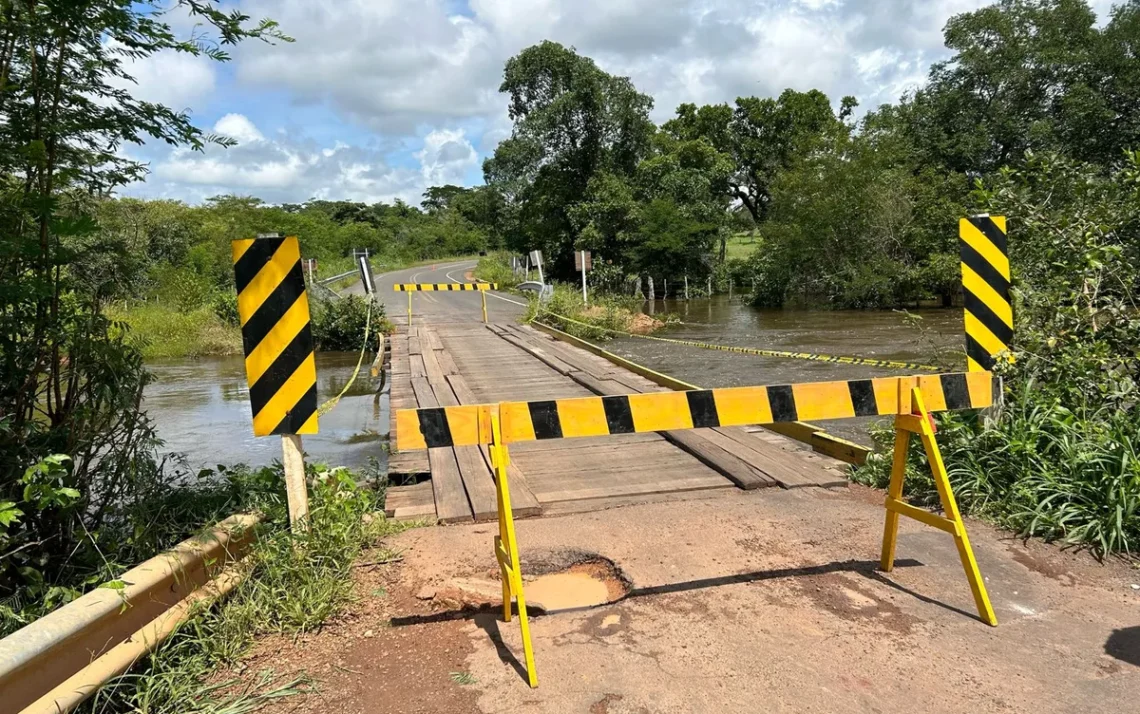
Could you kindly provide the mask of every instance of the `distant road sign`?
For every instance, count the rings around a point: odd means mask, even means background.
[[[584,269],[588,271],[592,270],[592,255],[590,251],[574,251],[575,261],[575,271],[581,271]],[[583,263],[584,262],[585,266],[583,269]]]

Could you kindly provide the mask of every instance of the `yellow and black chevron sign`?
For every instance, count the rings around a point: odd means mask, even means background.
[[[431,291],[476,291],[497,290],[497,284],[489,283],[454,283],[432,284],[433,283],[419,284],[414,283],[412,284],[394,284],[394,290],[398,292]]]
[[[993,404],[993,377],[988,371],[859,380],[637,394],[467,406],[398,410],[397,415],[397,449],[404,450],[490,443],[490,419],[492,410],[499,409],[503,443],[698,428],[890,415],[911,413],[909,401],[910,389],[919,388],[929,411],[983,408]]]
[[[233,263],[255,435],[317,433],[317,399],[314,345],[310,324],[310,314],[296,237],[260,237],[232,242]]]
[[[1009,349],[1013,336],[1013,317],[1010,296],[1011,277],[1005,217],[984,215],[960,219],[961,266],[965,304],[965,325],[968,368],[972,371],[991,370],[998,354]]]

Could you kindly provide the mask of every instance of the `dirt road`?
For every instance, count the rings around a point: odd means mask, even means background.
[[[903,519],[896,572],[886,575],[876,569],[883,516],[881,493],[853,486],[849,489],[726,491],[704,499],[646,504],[518,522],[525,573],[541,572],[551,564],[598,556],[612,560],[631,589],[626,597],[607,606],[549,613],[531,620],[540,688],[527,688],[518,663],[522,652],[517,623],[502,623],[497,612],[465,613],[447,592],[451,579],[494,576],[493,524],[415,529],[394,539],[404,553],[403,563],[360,572],[361,605],[323,631],[294,642],[264,642],[249,663],[251,670],[271,665],[280,673],[306,670],[319,681],[319,694],[281,701],[277,711],[344,712],[531,712],[609,714],[676,712],[1123,712],[1140,710],[1140,573],[1122,562],[1099,565],[1089,556],[1015,538],[971,520],[969,528],[1001,626],[992,629],[975,618],[972,600],[949,536]]]

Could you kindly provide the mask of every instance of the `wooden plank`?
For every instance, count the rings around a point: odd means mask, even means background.
[[[421,354],[411,355],[409,360],[410,368],[410,372],[412,379],[421,378],[426,378],[426,370],[424,363],[423,357]]]
[[[456,375],[460,373],[459,369],[451,356],[445,349],[444,351],[438,352],[436,356],[444,375]]]
[[[434,519],[436,513],[433,490],[429,481],[425,481],[420,483],[408,486],[389,486],[386,492],[384,510],[387,517],[399,520],[414,520],[424,518]]]
[[[482,456],[478,446],[461,446],[454,449],[457,462],[462,480],[475,521],[479,522],[497,519],[497,492],[489,466]]]
[[[408,337],[408,353],[411,355],[417,355],[422,354],[421,338],[417,337]]]
[[[746,490],[775,485],[777,481],[731,452],[711,442],[696,431],[681,431],[662,432],[663,437],[695,457],[703,463],[726,477],[742,489]],[[570,377],[600,395],[609,395],[627,393],[618,382],[607,380],[599,380],[575,371]]]
[[[541,515],[542,507],[530,487],[524,474],[513,460],[508,467],[508,486],[512,503],[512,512],[518,517]],[[479,403],[461,375],[449,375],[447,378],[461,404],[474,404]],[[488,473],[493,473],[489,452],[487,446],[480,446],[479,449]],[[495,496],[497,510],[497,492]]]
[[[431,481],[435,500],[437,517],[442,524],[473,521],[473,513],[467,498],[454,449],[449,447],[441,447],[427,450],[431,471]]]
[[[504,335],[501,337],[509,343],[522,349],[553,369],[563,375],[567,375],[576,369],[560,359],[549,354],[540,348],[511,335]]]
[[[438,361],[436,356],[438,353],[432,350],[428,350],[418,357],[423,361],[426,377],[437,392],[441,390],[450,395],[450,388],[444,378],[444,374]],[[441,406],[453,406],[456,404],[448,404],[441,402]],[[441,396],[437,393],[437,397]]]
[[[421,331],[421,336],[426,337],[427,343],[431,350],[438,351],[443,351],[444,349],[443,345],[437,332],[429,327],[423,327]]]

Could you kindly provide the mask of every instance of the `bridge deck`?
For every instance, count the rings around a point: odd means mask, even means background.
[[[647,500],[671,494],[733,488],[836,486],[845,484],[841,462],[816,454],[785,438],[760,429],[718,428],[512,444],[511,500],[518,516],[539,515],[544,508],[573,506],[576,511],[608,506],[621,499]],[[401,327],[391,340],[391,408],[396,409],[658,391],[666,389],[598,356],[559,341],[526,325],[439,322]],[[393,454],[388,465],[393,484],[430,474],[430,481],[389,488],[386,512],[396,518],[435,518],[444,523],[495,519],[495,496],[486,448],[456,447]]]

